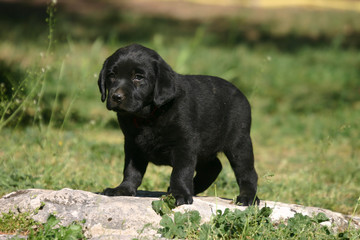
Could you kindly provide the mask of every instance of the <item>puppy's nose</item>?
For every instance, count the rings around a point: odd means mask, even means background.
[[[113,101],[118,102],[118,103],[123,101],[125,98],[124,94],[120,93],[114,93],[112,96]]]

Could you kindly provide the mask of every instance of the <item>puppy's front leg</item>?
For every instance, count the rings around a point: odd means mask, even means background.
[[[173,162],[173,169],[171,174],[170,185],[170,193],[175,197],[176,201],[176,205],[179,206],[185,204],[193,204],[193,180],[195,168],[195,157],[191,156],[188,154],[184,155],[180,153],[174,153]]]
[[[137,189],[140,185],[141,183],[147,167],[148,163],[147,161],[142,161],[137,158],[134,156],[128,156],[128,154],[125,158],[124,177],[123,181],[122,182],[118,187],[114,188],[108,188],[104,190],[102,194],[104,195],[111,196],[135,196],[136,194]]]

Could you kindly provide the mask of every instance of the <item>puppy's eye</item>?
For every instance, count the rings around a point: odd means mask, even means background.
[[[133,80],[136,84],[137,83],[141,82],[144,78],[144,76],[140,74],[135,74],[133,78]]]

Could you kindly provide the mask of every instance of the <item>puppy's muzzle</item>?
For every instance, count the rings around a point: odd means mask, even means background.
[[[125,96],[124,93],[120,92],[116,92],[111,96],[113,97],[111,97],[114,102],[120,103],[124,101],[125,100]]]

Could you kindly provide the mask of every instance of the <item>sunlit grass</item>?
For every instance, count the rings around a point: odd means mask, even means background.
[[[242,90],[251,102],[253,115],[252,137],[255,151],[256,166],[259,177],[259,197],[263,199],[323,207],[351,214],[360,194],[360,130],[360,99],[359,95],[360,57],[356,48],[342,48],[335,44],[318,47],[303,46],[291,51],[261,42],[252,46],[246,43],[218,42],[216,36],[204,25],[195,30],[193,34],[174,36],[160,31],[139,42],[157,51],[176,71],[183,73],[216,75],[232,82]],[[60,189],[66,187],[98,192],[107,187],[117,186],[121,182],[124,160],[123,137],[117,125],[114,113],[108,112],[101,101],[97,86],[98,73],[105,58],[118,48],[130,43],[115,36],[105,39],[101,37],[73,40],[70,36],[65,40],[57,42],[51,54],[46,55],[44,45],[36,41],[17,42],[10,39],[0,43],[0,60],[22,72],[28,79],[29,89],[45,71],[42,99],[39,104],[37,93],[20,109],[23,117],[31,120],[7,126],[0,130],[0,195],[19,189],[34,188]],[[234,175],[225,157],[220,155],[224,168],[215,184],[207,190],[204,194],[232,198],[239,194]],[[154,166],[150,164],[140,189],[146,190],[167,191],[171,168]],[[42,114],[42,121],[33,121],[37,113]],[[165,27],[167,22],[161,22]]]

